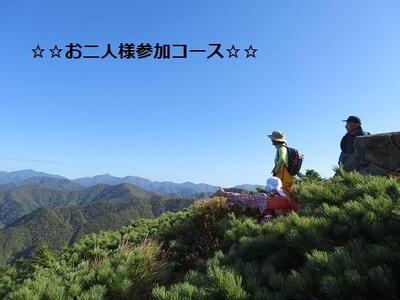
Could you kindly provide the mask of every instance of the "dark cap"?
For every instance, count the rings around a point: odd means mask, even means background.
[[[350,116],[345,120],[342,121],[345,122],[349,122],[354,123],[361,124],[361,119],[359,117],[355,116]]]

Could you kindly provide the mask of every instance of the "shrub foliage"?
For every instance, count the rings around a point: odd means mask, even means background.
[[[314,175],[297,183],[294,196],[303,205],[301,210],[286,217],[282,216],[263,224],[258,223],[243,208],[226,206],[224,199],[218,197],[200,201],[188,208],[175,213],[165,213],[157,218],[139,220],[120,230],[88,235],[72,247],[54,253],[43,244],[32,259],[19,261],[16,265],[3,268],[0,273],[0,298],[13,299],[231,299],[398,299],[400,295],[398,285],[400,275],[400,183],[394,179],[382,177],[366,177],[356,173],[344,173],[339,170],[335,178],[323,180]]]

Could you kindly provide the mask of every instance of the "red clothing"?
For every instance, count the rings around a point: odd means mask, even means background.
[[[273,196],[264,193],[244,194],[228,192],[227,197],[228,202],[245,206],[258,209],[260,213],[267,214],[274,214],[277,209],[282,210],[285,216],[291,211],[295,211],[299,210],[301,206],[297,204],[291,202],[291,198],[288,196],[283,196],[278,194],[272,195]]]
[[[276,194],[268,199],[266,213],[269,214],[274,214],[276,210],[280,209],[281,210],[282,210],[284,215],[288,214],[292,211],[296,211],[300,209],[302,205],[294,203],[291,202],[291,198],[288,196],[283,196]]]

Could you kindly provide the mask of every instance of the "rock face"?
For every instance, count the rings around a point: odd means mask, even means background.
[[[356,170],[365,175],[382,175],[392,173],[400,170],[400,132],[393,132],[391,133],[386,133],[371,135],[357,137],[354,141],[354,145],[355,153],[350,157],[348,159],[344,165],[344,170]]]

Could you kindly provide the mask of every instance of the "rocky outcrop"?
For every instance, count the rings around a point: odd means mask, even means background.
[[[357,137],[354,141],[354,145],[355,153],[351,156],[348,159],[344,165],[344,170],[356,170],[365,175],[380,175],[389,174],[393,172],[398,172],[400,169],[400,132],[393,132],[391,133],[386,133],[371,135]]]

